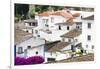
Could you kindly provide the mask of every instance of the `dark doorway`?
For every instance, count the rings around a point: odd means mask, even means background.
[[[55,60],[55,58],[47,58],[47,61],[50,62],[54,62]]]
[[[61,26],[59,26],[59,30],[61,30]]]

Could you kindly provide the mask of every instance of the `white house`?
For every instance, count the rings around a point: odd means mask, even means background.
[[[29,33],[25,32],[21,30],[19,31],[18,29],[16,32],[17,35],[15,39],[16,45],[15,43],[16,49],[16,56],[19,57],[27,57],[25,58],[32,56],[39,55],[44,57],[44,48],[45,40],[43,39],[33,37],[33,35]],[[19,34],[18,35],[18,33],[19,33]],[[22,33],[22,34],[21,35],[21,33]]]
[[[95,29],[94,29],[95,27],[94,27],[94,14],[90,12],[88,12],[89,14],[86,17],[85,15],[82,17],[82,45],[85,50],[87,53],[93,53],[94,52],[94,43],[95,43]],[[85,14],[85,13],[84,13]]]
[[[53,11],[51,12],[49,11],[41,13],[35,16],[35,21],[36,19],[38,23],[38,27],[34,28],[34,33],[35,31],[34,36],[38,36],[37,37],[39,36],[41,38],[45,38],[47,40],[52,42],[53,41],[61,40],[61,37],[60,36],[70,31],[71,30],[75,29],[76,28],[76,24],[73,22],[73,18],[74,18],[72,14],[69,12],[65,10],[61,10],[57,11]],[[81,15],[79,13],[77,17]],[[74,15],[76,15],[75,13]]]
[[[24,25],[24,28],[22,30],[27,32],[30,33],[34,33],[33,30],[36,26],[37,28],[37,21],[36,20],[28,19],[23,21]]]

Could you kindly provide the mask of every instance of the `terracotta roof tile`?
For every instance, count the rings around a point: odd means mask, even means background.
[[[80,15],[80,13],[75,13],[71,15],[73,15],[73,17],[79,17]]]
[[[56,15],[65,17],[66,18],[73,18],[72,14],[66,11],[58,11],[56,12],[55,12],[51,15]]]
[[[66,18],[73,18],[72,14],[66,11],[57,11],[53,12],[44,12],[38,15],[41,16],[46,16],[53,15],[62,16]]]

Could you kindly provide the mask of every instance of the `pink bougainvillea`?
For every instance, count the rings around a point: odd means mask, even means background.
[[[41,56],[31,56],[33,57],[24,58],[20,57],[16,57],[15,60],[15,65],[27,65],[36,64],[40,64],[44,62],[44,58]]]

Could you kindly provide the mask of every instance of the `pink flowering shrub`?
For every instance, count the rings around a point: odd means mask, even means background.
[[[31,57],[26,58],[16,57],[15,60],[15,65],[27,65],[36,64],[40,64],[44,62],[44,58],[41,56],[33,56]]]

